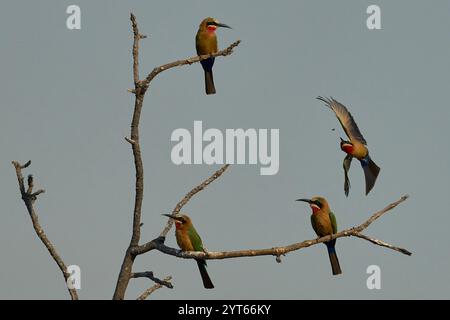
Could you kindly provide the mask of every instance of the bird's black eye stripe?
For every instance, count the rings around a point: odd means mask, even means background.
[[[315,200],[314,203],[315,204],[320,208],[322,208],[322,205],[320,201],[319,200]]]
[[[216,22],[212,21],[208,21],[210,22],[207,22],[207,26],[214,25],[216,25]]]

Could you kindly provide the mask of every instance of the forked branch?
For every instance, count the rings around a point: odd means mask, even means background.
[[[37,235],[49,252],[51,256],[58,266],[62,273],[66,284],[67,285],[70,275],[67,271],[67,268],[64,262],[57,252],[54,246],[48,238],[40,224],[34,208],[34,203],[37,199],[37,196],[45,192],[42,188],[34,192],[33,193],[34,183],[33,175],[29,175],[27,179],[27,190],[25,187],[24,178],[22,174],[22,170],[28,167],[31,163],[31,161],[29,161],[23,165],[16,161],[12,161],[13,166],[14,165],[17,177],[22,200],[23,200],[32,221],[33,227]],[[76,290],[68,287],[68,290],[72,300],[78,300],[78,295]]]
[[[161,288],[166,285],[160,283],[156,283],[156,284],[144,291],[137,299],[138,300],[144,300],[151,294],[155,291]],[[170,283],[171,277],[169,276],[168,277],[164,278],[165,279],[160,281]],[[166,287],[168,287],[167,285]]]

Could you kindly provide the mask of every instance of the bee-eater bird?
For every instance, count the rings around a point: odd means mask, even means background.
[[[184,251],[204,251],[202,240],[194,227],[190,218],[186,215],[175,215],[163,214],[166,216],[174,220],[176,229],[175,232],[176,240],[179,247]],[[206,268],[207,264],[205,260],[200,259],[196,259],[197,264],[200,272],[204,287],[207,289],[215,288],[207,272]]]
[[[301,201],[309,203],[312,210],[311,221],[312,226],[317,235],[321,237],[333,234],[337,232],[337,224],[335,216],[331,211],[326,199],[322,197],[314,197],[311,199],[298,199],[295,201]],[[332,240],[324,243],[327,247],[333,275],[337,275],[342,273],[336,253],[335,247],[336,239]]]
[[[206,55],[216,53],[218,50],[216,31],[217,27],[232,28],[226,24],[220,23],[215,18],[208,17],[203,20],[199,26],[198,31],[196,35],[196,49],[198,55]],[[204,70],[205,80],[205,90],[207,95],[216,93],[215,87],[214,85],[212,68],[214,64],[215,58],[212,57],[201,61],[201,64]]]
[[[348,196],[350,187],[350,182],[348,177],[348,173],[353,157],[357,158],[360,162],[364,172],[366,187],[366,195],[370,192],[374,185],[379,173],[380,169],[374,162],[369,155],[369,152],[367,147],[367,143],[350,113],[344,105],[332,98],[328,99],[319,96],[318,99],[326,103],[327,106],[334,112],[350,141],[347,141],[341,138],[340,148],[348,155],[344,158],[343,165],[345,177],[344,187],[345,195]]]

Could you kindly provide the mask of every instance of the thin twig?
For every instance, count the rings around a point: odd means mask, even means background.
[[[203,190],[210,184],[221,176],[228,168],[230,164],[226,164],[223,166],[207,179],[197,186],[195,187],[180,200],[172,211],[172,215],[177,215],[184,206],[189,202],[192,197],[198,193]],[[171,228],[173,224],[173,219],[168,219],[167,223],[160,235],[160,237],[165,237]]]
[[[409,251],[403,248],[397,247],[390,244],[381,240],[370,237],[363,234],[355,233],[353,236],[364,239],[374,244],[381,246],[386,247],[393,250],[397,251],[409,256],[413,254]]]
[[[156,284],[146,290],[136,299],[139,300],[144,300],[151,294],[155,291],[163,287],[163,285],[161,284]],[[171,280],[171,279],[170,275],[163,280],[165,282],[167,282]]]
[[[129,143],[133,145],[134,143],[135,145],[135,141],[127,137],[124,137],[125,140]]]
[[[151,280],[157,284],[159,284],[171,289],[173,288],[173,284],[168,281],[159,279],[160,278],[155,277],[152,271],[146,271],[144,272],[140,272],[132,273],[131,276],[133,278],[147,278]]]
[[[29,174],[27,181],[28,187],[26,191],[25,190],[24,178],[22,174],[22,169],[26,168],[32,163],[29,161],[23,165],[16,161],[11,161],[15,168],[22,199],[26,206],[28,212],[32,221],[33,227],[37,235],[45,246],[63,274],[66,284],[71,274],[67,272],[67,268],[64,262],[57,252],[54,246],[48,238],[40,224],[33,205],[37,198],[37,196],[45,192],[43,188],[33,193],[34,181],[33,176]],[[78,295],[76,289],[70,289],[68,286],[68,290],[72,300],[78,300]]]
[[[130,15],[130,19],[132,23],[132,28],[134,36],[133,49],[132,55],[133,57],[133,77],[135,85],[136,88],[139,84],[139,41],[143,38],[139,32],[138,26],[137,23],[136,18],[132,12]]]

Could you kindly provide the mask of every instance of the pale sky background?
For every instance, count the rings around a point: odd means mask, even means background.
[[[231,57],[217,58],[214,70],[217,95],[205,96],[201,65],[188,66],[165,72],[155,80],[147,94],[141,121],[141,143],[145,168],[145,189],[142,242],[155,238],[167,220],[159,214],[170,212],[185,193],[220,167],[204,165],[176,166],[170,160],[172,130],[179,128],[193,129],[193,120],[202,120],[206,128],[280,128],[280,172],[274,176],[261,176],[257,165],[236,165],[185,207],[209,251],[273,247],[316,237],[310,225],[310,208],[294,199],[316,195],[327,197],[342,229],[356,225],[406,192],[412,197],[368,228],[365,233],[413,251],[411,258],[353,237],[337,240],[337,251],[344,275],[332,277],[325,246],[320,245],[288,254],[279,265],[272,256],[208,262],[215,290],[203,289],[195,262],[153,252],[137,258],[134,271],[153,270],[158,277],[173,275],[174,290],[162,289],[153,294],[153,299],[331,299],[450,298],[449,207],[450,155],[448,127],[450,123],[450,107],[445,97],[450,90],[450,2],[444,1],[190,1],[3,1],[0,12],[1,57],[0,62],[0,183],[1,205],[0,228],[0,299],[68,299],[68,295],[59,270],[35,234],[20,195],[11,160],[34,161],[27,173],[34,173],[37,186],[47,189],[35,205],[42,225],[67,264],[78,264],[82,271],[81,299],[110,299],[130,236],[134,191],[134,169],[130,147],[122,138],[128,134],[134,99],[125,89],[132,87],[130,10],[136,14],[141,31],[149,36],[141,45],[141,76],[156,66],[195,54],[194,37],[201,19],[210,15],[234,28],[217,31],[221,49],[240,38],[242,43]],[[364,195],[363,171],[355,161],[350,172],[352,187],[349,198],[344,196],[342,161],[345,155],[339,149],[339,134],[344,135],[334,114],[314,98],[319,95],[332,96],[349,107],[369,145],[373,159],[381,168],[379,179],[369,196]],[[366,27],[366,7],[371,4],[381,5],[382,31],[369,31]],[[82,29],[71,31],[66,28],[66,7],[72,3],[82,7]],[[381,290],[366,289],[366,268],[373,264],[381,266]],[[126,298],[133,299],[153,283],[143,279],[131,281]],[[166,244],[176,246],[172,229]]]

